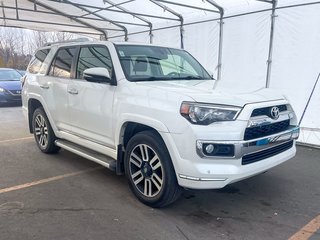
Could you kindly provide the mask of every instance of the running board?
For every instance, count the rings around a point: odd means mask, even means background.
[[[113,171],[117,170],[116,169],[116,163],[117,161],[107,156],[81,146],[65,140],[60,140],[60,139],[55,141],[55,145],[56,145],[66,150],[76,154],[87,159],[97,163],[108,168]]]

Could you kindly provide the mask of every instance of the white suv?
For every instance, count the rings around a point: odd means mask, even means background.
[[[296,151],[295,140],[299,134],[296,117],[288,101],[282,96],[269,89],[238,95],[225,93],[213,88],[216,82],[200,64],[187,52],[183,50],[157,46],[128,43],[94,42],[53,43],[38,50],[29,65],[27,74],[23,81],[23,107],[29,122],[30,131],[34,136],[40,150],[45,153],[54,153],[63,148],[109,168],[120,174],[125,173],[132,191],[141,202],[154,207],[162,207],[171,203],[178,198],[183,188],[200,189],[216,189],[263,172],[293,157]]]

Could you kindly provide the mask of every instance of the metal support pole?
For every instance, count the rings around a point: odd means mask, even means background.
[[[265,87],[268,88],[269,88],[270,84],[270,80],[272,63],[273,46],[274,40],[274,35],[275,23],[275,19],[277,16],[275,13],[278,0],[272,0],[272,6],[271,23],[270,37],[269,46],[269,51],[267,63],[267,70],[266,83]]]
[[[217,80],[221,80],[222,70],[222,58],[223,40],[223,28],[224,24],[223,20],[224,16],[224,9],[214,1],[212,0],[205,0],[209,3],[218,9],[220,14],[219,27],[219,37],[218,54],[218,64],[216,68],[217,68]]]
[[[313,95],[317,85],[320,77],[320,73],[319,73],[315,83],[312,90],[307,102],[302,115],[300,119],[298,124],[301,125],[301,123],[303,119],[307,109],[310,103],[311,99]]]
[[[18,6],[18,0],[15,0],[16,14],[16,18],[19,19]]]
[[[4,8],[4,4],[2,0],[1,2],[2,12],[3,18],[4,26],[6,26],[6,16]]]
[[[223,16],[224,12],[220,13],[219,28],[219,46],[218,55],[217,76],[217,80],[221,80],[222,70],[222,58],[223,40],[223,28],[224,24],[223,20]]]
[[[183,19],[181,19],[180,26],[180,45],[181,49],[184,49],[184,34],[183,36],[184,32],[183,23]]]
[[[149,41],[151,45],[153,42],[153,37],[152,26],[150,27],[149,36]]]

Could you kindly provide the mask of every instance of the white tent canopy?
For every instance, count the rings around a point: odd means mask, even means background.
[[[27,28],[36,30],[73,32],[116,41],[132,41],[161,44],[184,48],[190,52],[209,70],[213,71],[224,87],[235,87],[253,91],[265,87],[270,87],[284,93],[291,102],[297,113],[299,120],[303,116],[301,123],[302,131],[299,141],[320,146],[320,86],[315,84],[320,72],[320,1],[310,0],[190,0],[93,0],[89,1],[81,0],[0,0],[0,26]]]

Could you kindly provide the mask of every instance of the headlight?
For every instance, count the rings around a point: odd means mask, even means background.
[[[208,125],[214,122],[223,121],[230,121],[235,120],[239,113],[241,109],[241,108],[237,107],[206,104],[197,103],[183,102],[181,106],[180,111],[181,115],[191,122],[193,124],[204,125]]]
[[[6,90],[5,89],[0,87],[0,92],[5,92]]]

